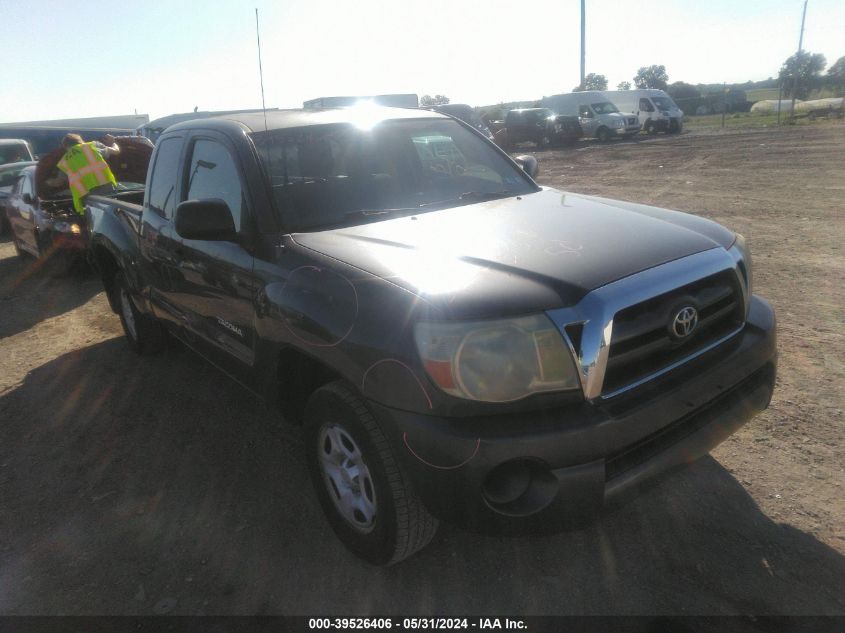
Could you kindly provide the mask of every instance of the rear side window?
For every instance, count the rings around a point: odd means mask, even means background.
[[[34,197],[34,189],[32,185],[32,180],[29,175],[25,175],[20,178],[19,185],[19,189],[21,197],[22,196],[27,193]]]
[[[200,199],[219,198],[226,202],[232,213],[236,230],[240,231],[242,224],[243,192],[237,167],[229,151],[219,142],[202,139],[194,143],[189,173],[187,175],[187,190],[186,199]]]
[[[162,216],[172,220],[176,203],[176,196],[175,191],[182,141],[180,137],[172,137],[166,139],[159,144],[149,186],[149,193],[148,197],[149,207]]]

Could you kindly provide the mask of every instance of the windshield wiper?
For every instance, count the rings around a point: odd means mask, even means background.
[[[479,200],[479,201],[496,199],[506,197],[513,195],[513,192],[509,190],[503,190],[494,192],[482,191],[470,191],[462,193],[457,199],[460,200]]]
[[[346,219],[367,218],[375,216],[389,215],[393,215],[405,213],[412,213],[418,211],[420,207],[409,207],[407,208],[397,208],[375,209],[363,209],[347,212],[343,215]]]

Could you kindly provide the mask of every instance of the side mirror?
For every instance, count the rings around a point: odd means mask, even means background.
[[[26,204],[31,206],[34,202],[33,196],[29,193],[27,192],[22,195],[22,201]]]
[[[515,162],[532,178],[534,178],[538,172],[538,162],[535,157],[528,155],[524,155],[515,157]]]
[[[217,241],[234,241],[237,235],[235,229],[233,216],[227,204],[222,199],[213,198],[198,200],[186,200],[177,206],[175,214],[175,228],[178,235],[185,239]]]

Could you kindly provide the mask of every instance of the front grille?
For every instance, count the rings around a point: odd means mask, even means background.
[[[634,117],[628,117],[627,120],[627,124],[630,125],[634,125],[637,123],[637,119]]]
[[[744,310],[741,291],[733,271],[724,271],[618,311],[614,318],[606,372],[602,390],[603,394],[610,394],[635,383],[705,348],[734,331],[743,323]],[[678,309],[688,305],[695,307],[698,312],[698,323],[691,335],[679,341],[670,334],[670,323]]]

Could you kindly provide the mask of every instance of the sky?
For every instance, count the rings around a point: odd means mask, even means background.
[[[151,119],[179,112],[261,107],[255,16],[259,12],[266,107],[300,107],[304,100],[320,96],[394,93],[445,94],[452,102],[479,105],[534,99],[571,90],[580,80],[580,0],[473,1],[465,0],[256,0],[246,3],[233,0],[117,1],[0,0],[0,22],[3,26],[3,69],[0,73],[0,122],[148,113]],[[803,0],[664,0],[644,3],[615,0],[587,0],[586,71],[606,75],[612,90],[621,80],[631,81],[639,66],[665,64],[670,82],[709,83],[761,80],[776,75],[783,61],[797,50]],[[825,55],[829,65],[845,54],[845,0],[809,0],[803,49]]]

